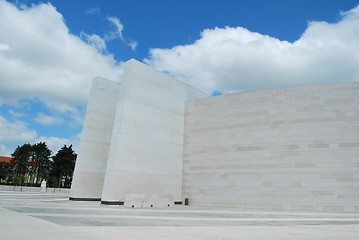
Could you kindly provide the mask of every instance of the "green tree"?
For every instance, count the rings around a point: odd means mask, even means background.
[[[58,181],[58,187],[62,187],[62,180],[70,180],[70,182],[64,187],[68,187],[71,185],[71,181],[75,165],[77,155],[73,150],[71,144],[68,148],[65,144],[56,154],[56,155],[52,157],[53,161],[51,175],[51,177],[55,177]]]
[[[14,178],[13,183],[16,187],[18,185],[23,186],[25,181],[25,177],[26,176],[22,175],[18,177],[16,177]]]
[[[35,182],[33,183],[40,183],[41,179],[48,179],[50,171],[51,163],[50,158],[51,152],[48,148],[45,142],[42,142],[32,145],[32,152],[31,150],[33,169],[33,174],[35,178]]]
[[[0,183],[6,181],[8,181],[10,176],[11,168],[11,164],[8,162],[0,162]]]
[[[28,143],[21,146],[22,147],[18,146],[15,150],[14,153],[11,154],[12,158],[12,160],[10,161],[13,171],[15,177],[18,177],[23,176],[28,172],[29,166],[29,162],[31,155],[31,150],[32,146]]]

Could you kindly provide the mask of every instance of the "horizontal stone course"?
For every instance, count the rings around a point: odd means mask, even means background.
[[[187,102],[185,112],[185,121],[183,187],[184,195],[188,196],[192,204],[198,205],[280,210],[323,211],[357,211],[359,207],[359,194],[358,190],[359,172],[359,83],[343,83],[322,85],[293,87],[278,89],[271,89],[225,95]]]

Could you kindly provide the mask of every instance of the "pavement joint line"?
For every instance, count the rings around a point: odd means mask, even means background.
[[[247,211],[239,212],[213,211],[209,210],[184,210],[179,208],[174,210],[160,209],[162,210],[156,209],[143,209],[119,208],[115,209],[111,208],[106,208],[80,207],[74,206],[68,207],[34,206],[28,206],[24,207],[18,206],[18,208],[31,208],[35,209],[39,208],[56,209],[82,210],[102,211],[119,212],[135,212],[139,213],[143,212],[150,213],[190,213],[197,214],[195,213],[208,214],[218,214],[241,215],[257,215],[261,216],[265,215],[298,216],[305,216],[309,217],[313,216],[322,217],[329,216],[333,217],[334,216],[342,218],[346,218],[350,216],[358,217],[359,219],[359,214],[343,213],[344,214],[336,213],[307,213],[285,212],[245,212]],[[0,206],[7,207],[13,207],[13,205],[0,205]],[[47,202],[52,202],[51,200]]]
[[[70,206],[72,207],[57,207],[45,206],[47,207],[39,206],[27,206],[23,208],[37,208],[60,209],[64,209],[87,210],[97,211],[126,212],[135,212],[139,213],[143,212],[152,213],[150,212],[157,213],[192,213],[197,214],[195,213],[208,214],[219,214],[242,215],[261,215],[259,216],[268,215],[272,215],[293,216],[318,216],[316,217],[323,216],[335,216],[343,218],[344,217],[354,216],[359,218],[359,214],[347,213],[314,213],[310,212],[306,213],[288,212],[247,212],[245,211],[235,212],[204,210],[184,210],[180,208],[174,210],[160,209],[150,209],[144,208],[140,209],[122,208],[118,207],[117,209],[113,208],[108,208],[105,206],[100,205],[101,208]],[[7,207],[11,207],[9,204]],[[5,207],[5,205],[0,205]]]
[[[351,232],[355,233],[359,232],[359,229],[355,231],[354,230],[350,230],[346,229],[345,230],[337,229],[335,231]],[[310,225],[299,225],[295,227],[302,228],[314,228],[314,226]],[[319,228],[317,224],[315,227],[316,229],[320,228],[320,226]],[[326,228],[321,228],[324,229]]]
[[[148,216],[144,216],[122,215],[101,215],[103,216],[95,215],[86,215],[76,214],[76,217],[97,218],[118,218],[145,219],[169,220],[184,220],[184,221],[188,220],[209,221],[231,221],[240,222],[244,221],[249,222],[276,221],[296,221],[311,222],[315,221],[315,222],[319,221],[338,222],[338,221],[343,222],[352,222],[354,221],[359,222],[359,218],[349,219],[345,219],[325,218],[327,219],[319,218],[255,218],[257,219],[249,218],[210,218],[202,217],[204,218],[188,217],[168,217]],[[53,216],[64,217],[68,216],[70,217],[74,217],[73,214],[66,214],[56,213],[58,214],[51,213],[45,214],[47,213],[27,213],[31,216]]]
[[[127,208],[120,206],[107,206],[99,204],[93,205],[90,207],[78,207],[79,205],[83,205],[81,201],[81,204],[77,205],[69,205],[64,208],[88,209],[95,210],[120,211],[129,211],[136,212],[134,211],[142,212],[146,211],[155,212],[180,212],[203,213],[208,212],[222,214],[258,214],[263,215],[261,214],[282,215],[301,215],[305,216],[314,215],[327,215],[334,216],[332,215],[345,216],[359,216],[359,214],[355,213],[348,213],[344,212],[342,213],[338,213],[332,212],[334,213],[312,212],[302,212],[280,211],[252,211],[244,209],[217,210],[211,209],[210,208],[202,209],[202,207],[197,207],[200,209],[183,209],[188,207],[188,206],[171,208],[171,210],[167,208],[159,209],[139,208],[135,209]],[[44,202],[55,202],[58,200],[67,200],[67,198],[60,198],[51,200],[43,199],[39,201],[39,203]],[[2,200],[17,200],[21,201],[25,199],[8,199],[2,198]],[[64,207],[56,207],[46,206],[46,208],[52,208],[56,209],[60,208],[62,209]],[[35,206],[25,206],[28,208],[38,208]],[[69,201],[70,204],[74,202]],[[100,208],[93,208],[95,207],[102,207]],[[189,206],[193,207],[198,208],[195,206]],[[85,202],[85,204],[89,202]]]

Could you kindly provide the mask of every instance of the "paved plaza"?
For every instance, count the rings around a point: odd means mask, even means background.
[[[69,192],[50,192],[44,193],[36,192],[0,191],[0,240],[7,240],[32,239],[50,240],[104,240],[127,239],[141,240],[146,239],[204,239],[208,240],[217,239],[273,239],[277,240],[292,239],[308,239],[313,240],[320,239],[331,240],[359,239],[359,214],[317,213],[306,213],[254,211],[222,208],[208,208],[189,206],[181,206],[159,209],[136,209],[113,206],[102,205],[98,202],[80,202],[68,200]]]

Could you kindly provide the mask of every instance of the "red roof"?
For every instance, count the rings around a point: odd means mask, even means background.
[[[12,158],[10,157],[8,157],[0,156],[0,162],[8,162],[9,163],[10,162]]]

